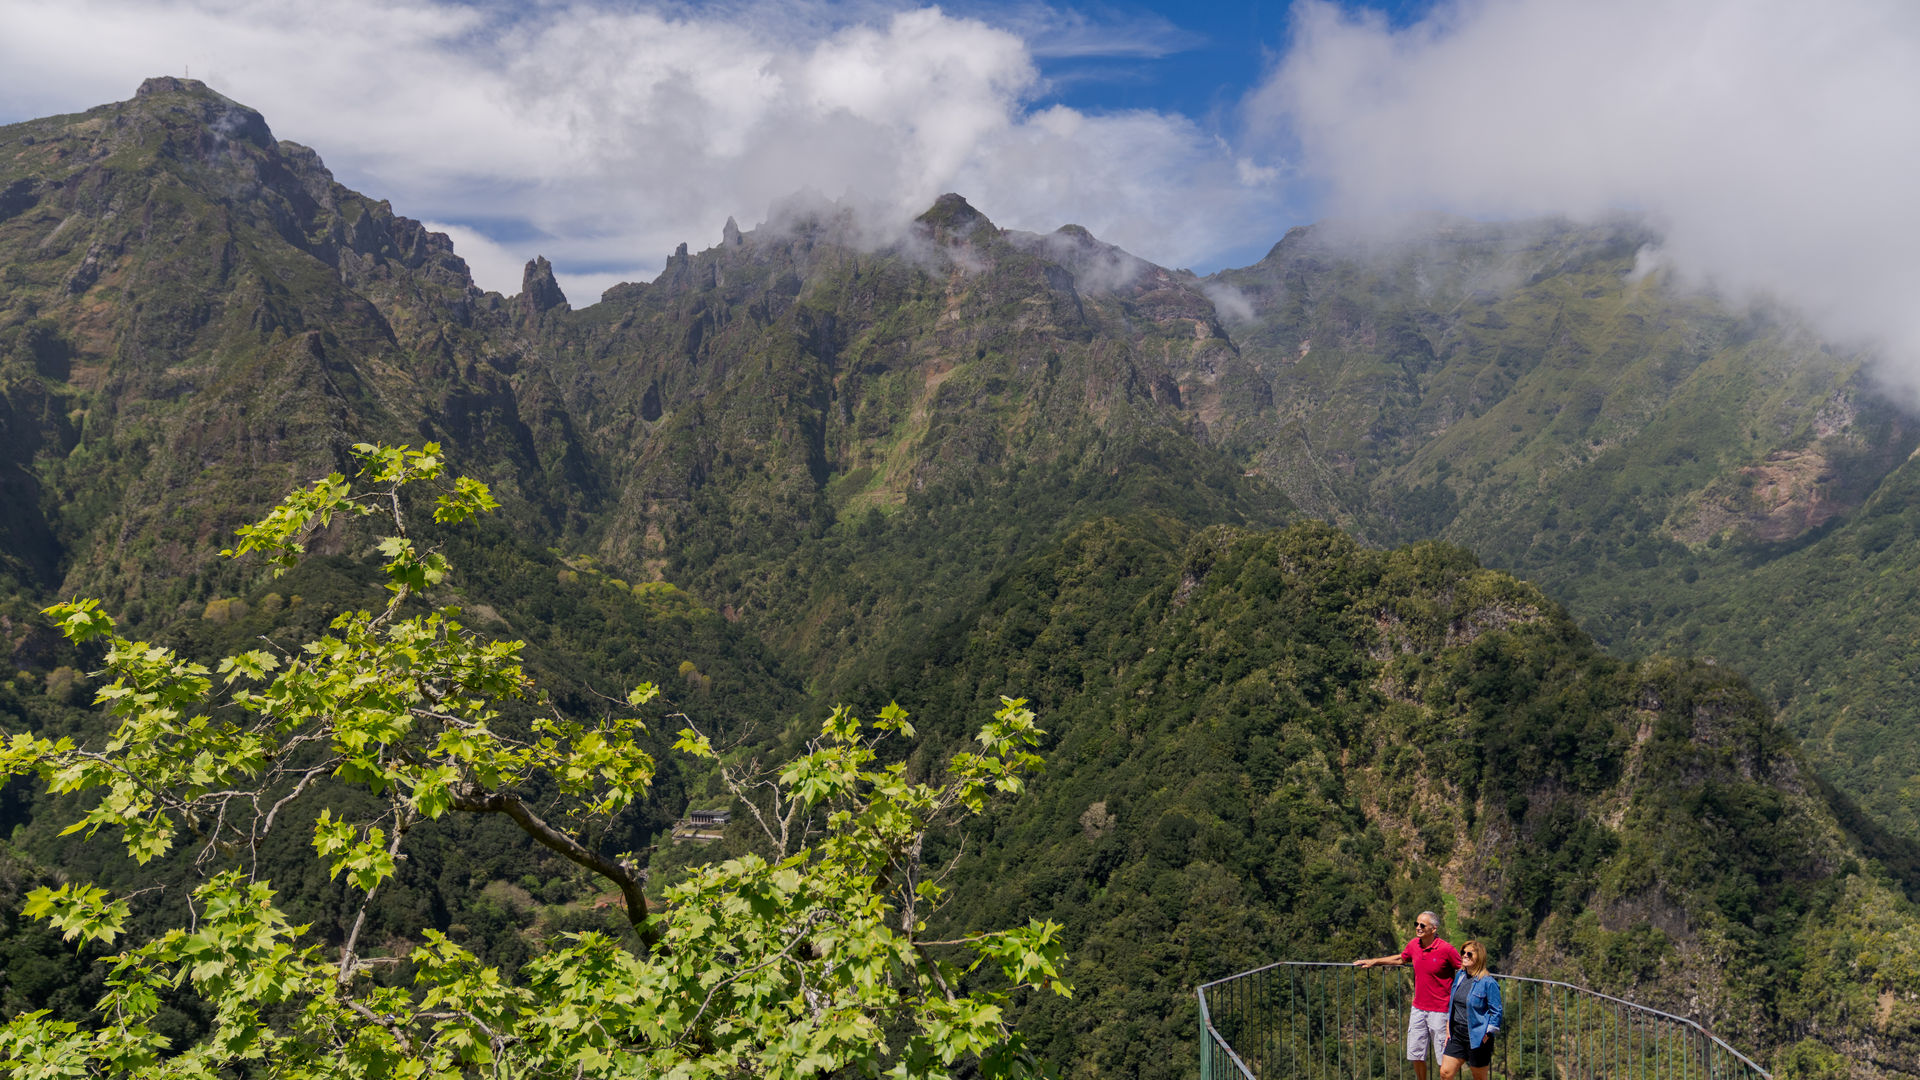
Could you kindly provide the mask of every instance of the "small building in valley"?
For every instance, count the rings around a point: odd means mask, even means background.
[[[731,820],[731,811],[719,810],[689,810],[685,818],[676,823],[671,834],[672,842],[694,841],[703,843],[722,839],[721,831]]]

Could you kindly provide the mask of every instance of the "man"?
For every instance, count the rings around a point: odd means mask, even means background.
[[[1416,918],[1416,934],[1399,954],[1353,961],[1354,966],[1366,968],[1384,965],[1411,965],[1414,970],[1414,996],[1408,1024],[1406,1058],[1413,1063],[1416,1080],[1427,1080],[1428,1046],[1445,1047],[1448,1037],[1449,995],[1454,974],[1464,967],[1462,957],[1451,945],[1439,938],[1440,923],[1436,914],[1426,910]]]

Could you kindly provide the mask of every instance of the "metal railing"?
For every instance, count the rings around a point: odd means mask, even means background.
[[[1400,967],[1361,969],[1348,964],[1281,962],[1202,985],[1198,989],[1201,1022],[1200,1063],[1202,1080],[1411,1080],[1415,1071],[1403,1052],[1412,990],[1410,972]],[[1547,1080],[1772,1080],[1770,1073],[1691,1020],[1562,982],[1499,975],[1505,1020],[1495,1041],[1490,1077],[1526,1077]],[[1439,1080],[1440,1046],[1429,1048],[1429,1080]]]

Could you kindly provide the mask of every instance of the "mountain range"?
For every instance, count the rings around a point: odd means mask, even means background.
[[[1911,798],[1920,748],[1906,650],[1920,638],[1920,507],[1910,498],[1920,418],[1876,386],[1869,356],[1835,349],[1778,309],[1742,306],[1686,286],[1651,259],[1660,238],[1639,221],[1486,223],[1437,218],[1386,236],[1339,223],[1292,230],[1257,264],[1204,277],[1142,261],[1070,224],[1045,235],[1000,228],[955,194],[883,239],[843,208],[798,202],[698,253],[682,244],[653,282],[621,284],[576,311],[541,258],[513,297],[479,290],[447,238],[336,182],[313,150],[274,138],[261,115],[188,79],[155,78],[130,101],[0,128],[0,623],[16,675],[0,691],[6,726],[86,730],[87,666],[35,613],[57,597],[100,595],[141,634],[199,653],[310,631],[370,587],[346,534],[323,536],[313,562],[279,581],[216,554],[290,487],[349,465],[352,443],[437,441],[504,504],[479,537],[438,536],[466,573],[450,590],[484,631],[523,638],[562,705],[645,678],[743,744],[777,745],[826,704],[907,705],[936,757],[1001,693],[1030,698],[1052,736],[1049,773],[963,850],[955,923],[1046,915],[1068,925],[1079,996],[1033,1003],[1021,1023],[1064,1074],[1174,1076],[1191,1060],[1191,985],[1269,960],[1377,956],[1424,906],[1493,944],[1506,970],[1559,975],[1695,1017],[1770,1057],[1811,1039],[1867,1075],[1920,1073],[1920,814]],[[398,941],[425,925],[522,953],[575,915],[563,870],[499,837],[450,829],[413,862],[381,928]],[[107,882],[133,872],[58,840],[54,800],[18,784],[0,802],[12,839],[0,894],[17,911],[20,881],[81,868]],[[719,805],[716,781],[687,766],[621,827],[642,848],[688,804]],[[69,959],[10,919],[9,970],[77,984]],[[656,875],[751,841],[735,831],[716,849],[658,848]],[[307,918],[341,918],[313,882]],[[18,974],[0,1007],[35,1000]]]

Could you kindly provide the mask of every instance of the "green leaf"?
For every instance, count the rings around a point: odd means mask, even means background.
[[[46,921],[62,932],[63,940],[89,939],[110,943],[120,934],[131,912],[126,900],[112,900],[106,890],[95,886],[69,883],[56,888],[40,887],[30,891],[21,909],[24,915]]]

